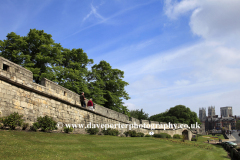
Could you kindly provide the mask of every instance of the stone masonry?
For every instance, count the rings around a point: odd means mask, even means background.
[[[91,123],[92,124],[119,124],[123,125],[136,124],[160,124],[159,122],[144,120],[139,121],[139,120],[131,117],[130,121],[128,116],[104,107],[94,103],[95,111],[92,111],[85,108],[81,107],[80,99],[80,95],[77,94],[45,78],[41,79],[41,85],[37,84],[33,82],[33,76],[32,72],[0,56],[0,117],[7,116],[13,112],[17,112],[24,116],[25,122],[32,124],[37,121],[37,117],[43,116],[47,115],[51,117],[57,122],[61,122],[65,124],[82,124],[86,126]],[[169,129],[164,130],[162,129],[152,130],[156,133],[162,133],[162,132],[170,134],[172,136],[175,134],[182,134],[183,130],[188,130],[189,141],[192,136],[192,132],[187,129],[179,129],[175,130]],[[151,130],[149,126],[148,127],[135,129],[138,132],[142,132],[147,135]],[[75,128],[73,132],[82,133],[86,133],[85,128]],[[127,128],[118,127],[117,129],[122,133],[130,129],[129,127]]]

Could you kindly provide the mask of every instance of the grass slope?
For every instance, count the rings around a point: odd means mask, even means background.
[[[111,160],[120,159],[139,160],[144,159],[181,160],[222,160],[227,159],[227,153],[220,147],[213,146],[211,150],[172,142],[160,139],[157,139],[149,137],[126,137],[104,136],[96,136],[76,134],[49,133],[35,132],[9,131],[5,130],[0,130],[0,159],[76,159],[104,159]]]

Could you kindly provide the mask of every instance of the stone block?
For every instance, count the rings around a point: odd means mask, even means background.
[[[22,107],[27,108],[28,107],[28,103],[24,101],[21,101],[20,104]]]

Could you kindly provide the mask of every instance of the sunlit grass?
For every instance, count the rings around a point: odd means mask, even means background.
[[[0,130],[0,159],[72,159],[105,159],[109,160],[122,159],[136,160],[143,159],[152,159],[175,160],[217,160],[227,159],[227,153],[220,147],[212,146],[212,148],[202,147],[192,145],[173,142],[165,139],[157,139],[150,137],[125,137],[88,135],[74,134],[52,133],[32,132],[14,131]],[[203,145],[211,145],[209,144],[201,143]],[[189,144],[194,142],[185,142]],[[198,142],[194,144],[200,143]]]

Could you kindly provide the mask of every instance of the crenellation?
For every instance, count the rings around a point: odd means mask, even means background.
[[[19,112],[17,113],[22,114],[27,123],[31,124],[37,121],[38,117],[47,115],[53,118],[55,121],[64,123],[65,124],[82,124],[86,125],[90,123],[99,124],[126,124],[126,125],[135,123],[138,124],[156,124],[160,122],[145,120],[138,121],[140,120],[131,117],[129,121],[129,116],[104,107],[94,103],[95,112],[87,109],[88,108],[83,108],[80,103],[80,95],[77,94],[43,77],[40,85],[33,82],[33,76],[32,72],[20,66],[9,61],[0,56],[0,116],[6,116],[14,112]],[[150,128],[139,128],[135,130],[147,134]],[[82,133],[86,133],[85,128],[75,128],[74,132]],[[122,133],[123,133],[130,128],[121,128],[121,127],[117,129]]]

